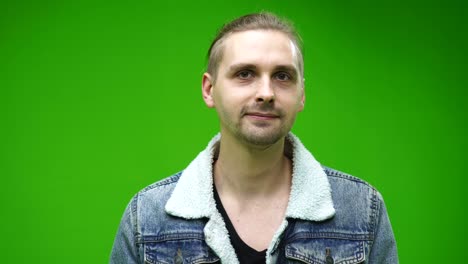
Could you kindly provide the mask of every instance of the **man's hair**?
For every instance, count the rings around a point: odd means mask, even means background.
[[[255,13],[242,16],[226,24],[224,24],[218,32],[211,45],[208,52],[208,60],[207,71],[213,78],[213,82],[216,81],[219,65],[223,56],[223,43],[226,38],[233,33],[251,30],[274,30],[286,34],[293,43],[297,52],[298,65],[301,81],[303,80],[304,72],[302,41],[299,35],[290,22],[280,18],[274,14],[267,12],[261,12],[259,13]]]

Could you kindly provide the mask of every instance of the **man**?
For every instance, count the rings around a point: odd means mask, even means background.
[[[301,143],[290,131],[296,116],[305,106],[303,60],[298,36],[290,25],[268,12],[241,17],[225,25],[214,40],[209,52],[208,68],[202,79],[202,94],[206,105],[216,109],[220,122],[220,132],[184,171],[149,186],[135,196],[126,209],[117,234],[111,256],[111,263],[298,263],[398,263],[394,237],[382,198],[376,190],[362,180],[320,165]]]

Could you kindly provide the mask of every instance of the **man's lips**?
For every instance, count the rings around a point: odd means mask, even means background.
[[[247,116],[256,119],[265,120],[269,120],[279,118],[279,115],[278,115],[271,113],[253,112],[249,112],[245,114]]]

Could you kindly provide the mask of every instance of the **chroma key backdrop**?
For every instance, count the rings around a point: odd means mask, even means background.
[[[206,108],[201,97],[201,77],[204,71],[207,49],[218,28],[227,21],[244,14],[266,10],[292,20],[302,36],[305,48],[306,108],[299,116],[293,130],[321,163],[364,179],[377,188],[385,199],[397,241],[401,263],[459,263],[468,258],[466,205],[467,167],[467,25],[468,9],[465,1],[265,1],[102,1],[19,1],[7,0],[0,3],[0,154],[2,216],[0,220],[2,263],[106,263],[123,210],[133,195],[147,185],[185,168],[219,129],[215,110]]]

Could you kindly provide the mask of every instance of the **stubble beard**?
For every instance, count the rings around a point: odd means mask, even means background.
[[[276,143],[281,139],[286,136],[289,130],[282,126],[278,128],[273,127],[261,126],[250,124],[248,125],[256,127],[246,127],[242,126],[236,130],[237,134],[236,136],[242,141],[251,145],[260,146],[267,146],[272,145]]]
[[[229,129],[234,136],[242,142],[249,145],[258,146],[269,146],[276,143],[287,135],[290,130],[295,119],[295,117],[290,120],[283,120],[287,116],[285,112],[279,109],[274,109],[274,106],[264,105],[260,107],[244,107],[240,113],[240,118],[237,124],[232,123],[228,124]],[[279,120],[272,121],[264,121],[252,122],[251,120],[247,120],[245,113],[251,112],[253,111],[248,109],[254,109],[257,111],[274,113],[279,116]],[[280,122],[279,126],[275,125],[276,122]]]

